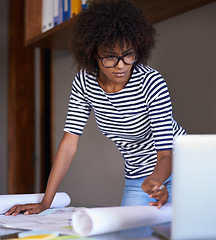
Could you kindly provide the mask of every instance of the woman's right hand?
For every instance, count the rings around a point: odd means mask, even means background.
[[[40,203],[36,204],[32,204],[16,205],[14,206],[4,214],[7,216],[10,215],[15,216],[19,213],[24,213],[25,215],[36,214],[41,212],[49,208],[51,204],[60,183],[68,170],[75,155],[77,150],[79,138],[79,135],[73,134],[72,134],[65,132],[64,136],[62,140],[58,149],[56,157],[52,167],[52,170],[50,174],[47,186],[46,192],[43,199]]]
[[[12,216],[16,216],[19,213],[24,213],[26,215],[37,214],[49,208],[50,207],[47,207],[42,201],[41,203],[33,204],[16,205],[14,206],[4,214],[7,216],[12,215]]]

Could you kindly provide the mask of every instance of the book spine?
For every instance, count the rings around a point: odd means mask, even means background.
[[[71,0],[71,7],[72,5],[71,10],[71,16],[73,16],[80,13],[81,11],[81,7],[82,3],[81,0]]]
[[[86,9],[87,7],[87,2],[89,1],[85,0],[82,0],[82,10]]]
[[[56,25],[60,24],[60,0],[54,0],[54,26],[58,26]]]
[[[71,0],[63,0],[63,21],[67,21],[66,20],[70,19],[71,13],[70,15],[71,9]]]
[[[59,10],[60,18],[60,23],[64,22],[63,21],[63,0],[59,0],[59,4],[60,8]]]
[[[44,32],[52,28],[53,28],[54,24],[54,19],[53,12],[54,14],[53,7],[54,7],[53,2],[52,0],[42,0],[42,32]]]
[[[46,10],[47,0],[42,0],[42,26],[41,31],[44,32],[47,30],[47,17]]]

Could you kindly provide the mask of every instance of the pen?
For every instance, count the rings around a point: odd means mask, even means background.
[[[158,190],[161,190],[165,188],[166,187],[162,184],[159,188]]]

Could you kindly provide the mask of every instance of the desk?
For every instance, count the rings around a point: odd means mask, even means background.
[[[151,226],[147,226],[143,227],[136,228],[120,231],[119,231],[106,234],[96,235],[89,238],[89,239],[96,240],[119,240],[123,239],[138,240],[144,239],[142,240],[163,240],[167,239],[163,237],[156,234],[151,228]],[[17,231],[14,229],[4,228],[0,227],[0,235],[4,233],[7,235],[4,235],[0,236],[0,239],[8,239],[13,238],[18,236],[18,234],[16,233],[11,233],[15,231]],[[20,230],[17,230],[18,231],[20,232]]]
[[[15,229],[22,229],[17,232],[35,230],[56,231],[63,235],[77,235],[76,232],[84,236],[93,235],[91,239],[98,240],[131,239],[139,239],[154,240],[163,239],[154,232],[151,227],[156,225],[170,221],[171,211],[171,205],[167,205],[158,210],[156,207],[146,206],[116,207],[106,208],[81,208],[69,207],[65,208],[49,209],[37,215],[28,215],[20,214],[14,217],[12,216],[1,216],[0,221],[0,239],[7,239],[11,236],[2,236],[8,234],[13,230],[8,228],[9,227]],[[71,222],[73,217],[73,225]],[[125,230],[120,230],[121,229],[127,229]],[[101,234],[106,232],[106,234]],[[137,227],[142,226],[144,227]]]

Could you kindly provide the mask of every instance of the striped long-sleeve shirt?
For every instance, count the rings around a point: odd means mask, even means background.
[[[185,130],[172,118],[172,107],[167,86],[163,78],[159,72],[147,66],[139,65],[133,67],[133,72],[129,81],[123,89],[115,93],[106,93],[100,86],[97,81],[95,76],[88,74],[84,71],[80,71],[76,76],[73,83],[69,104],[67,117],[64,130],[66,132],[81,135],[92,108],[94,110],[97,124],[99,128],[105,136],[114,141],[117,147],[122,154],[125,161],[125,177],[132,179],[150,175],[153,171],[157,161],[157,151],[170,150],[173,148],[173,139],[178,135],[185,134]]]

